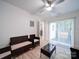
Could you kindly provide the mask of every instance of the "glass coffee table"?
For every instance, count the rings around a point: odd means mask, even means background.
[[[54,57],[56,53],[56,45],[49,43],[48,44],[41,48],[40,59],[54,59]]]

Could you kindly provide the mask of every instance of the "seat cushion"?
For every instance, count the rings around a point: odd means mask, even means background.
[[[34,39],[34,42],[38,42],[39,40],[38,39]]]
[[[24,42],[14,45],[11,46],[11,49],[14,50],[22,47],[33,43],[29,41],[25,41],[27,42]]]
[[[0,59],[1,59],[11,54],[11,51],[6,51],[8,52],[5,52],[1,54],[0,55]]]

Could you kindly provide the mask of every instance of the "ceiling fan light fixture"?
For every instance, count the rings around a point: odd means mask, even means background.
[[[55,6],[54,2],[50,7],[49,3],[46,7],[46,10],[49,11],[53,10],[51,9]]]
[[[50,6],[53,7],[55,6],[55,3],[54,3]]]
[[[50,5],[47,3],[44,5],[47,7]]]
[[[48,11],[51,11],[52,9],[52,7],[46,7],[47,12]]]

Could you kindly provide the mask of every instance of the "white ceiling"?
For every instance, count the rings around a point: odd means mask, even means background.
[[[63,2],[57,5],[56,5],[54,9],[51,10],[53,11],[49,11],[43,10],[42,14],[41,12],[40,14],[39,12],[44,5],[45,4],[41,1],[43,0],[2,0],[5,1],[16,6],[21,8],[33,14],[42,15],[44,15],[49,16],[47,15],[51,16],[49,15],[53,16],[62,14],[67,13],[74,11],[79,10],[79,0],[66,0]]]

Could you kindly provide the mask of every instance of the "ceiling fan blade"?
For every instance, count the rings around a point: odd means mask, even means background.
[[[51,6],[52,8],[56,6],[56,5],[61,3],[65,0],[55,0],[54,3],[51,4]]]
[[[56,0],[55,3],[55,4],[59,4],[63,2],[65,0]]]
[[[43,6],[39,8],[35,11],[35,14],[37,14],[41,13],[45,11],[45,6]]]
[[[55,7],[53,7],[51,11],[48,13],[55,16],[56,15],[60,15],[61,14],[57,8]]]

